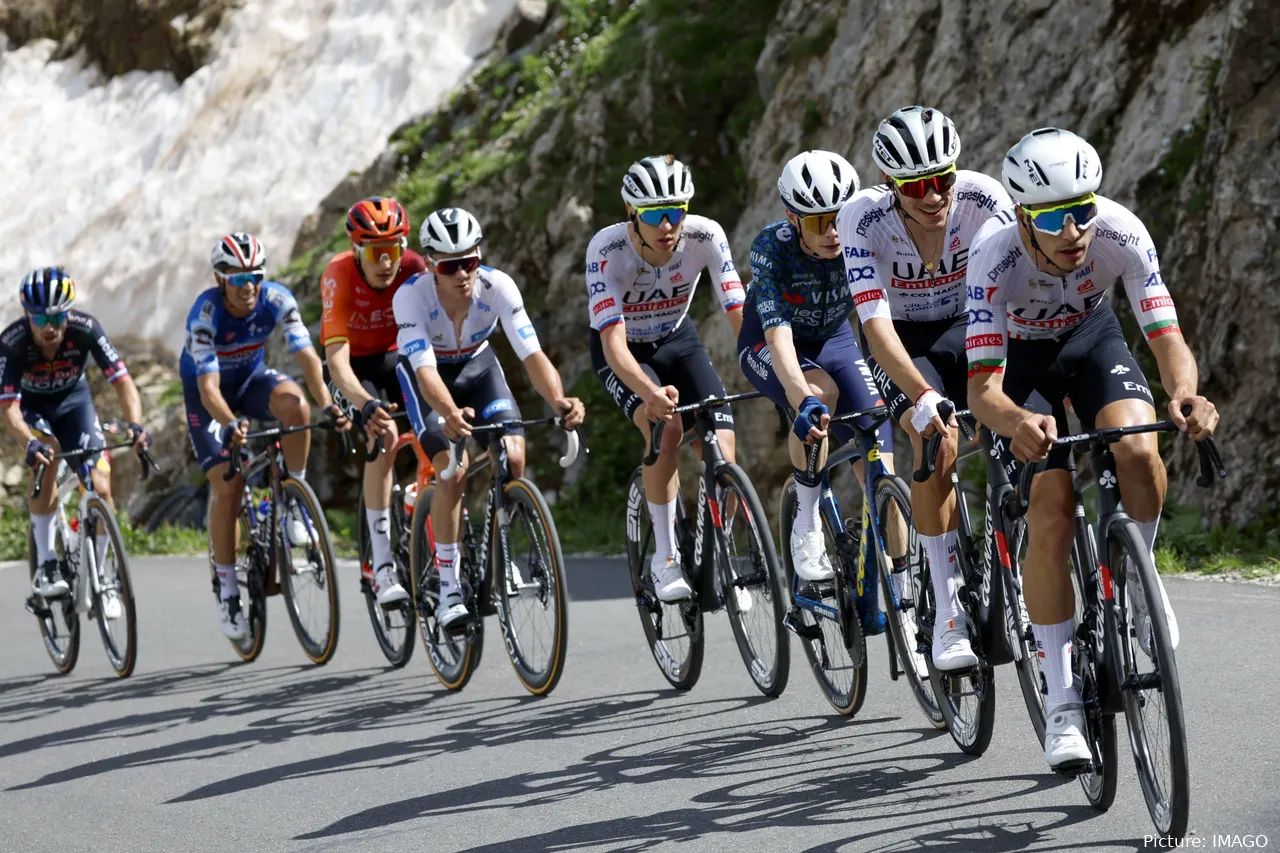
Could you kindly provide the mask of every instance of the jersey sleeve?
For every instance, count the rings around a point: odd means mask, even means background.
[[[749,260],[752,273],[751,289],[754,293],[755,304],[763,330],[783,326],[791,326],[791,307],[782,297],[783,283],[779,280],[785,273],[781,266],[776,239],[772,235],[770,229],[766,229],[757,236],[750,249]],[[782,224],[779,228],[790,227]]]
[[[350,289],[350,283],[342,273],[337,258],[327,266],[321,281],[322,309],[320,337],[323,347],[348,342],[348,328]]]
[[[623,309],[621,295],[616,285],[606,271],[607,266],[611,261],[607,258],[608,238],[608,229],[595,235],[588,248],[585,270],[588,298],[589,322],[592,329],[600,331],[613,324],[623,322]]]
[[[283,331],[289,353],[296,353],[305,349],[313,348],[313,344],[306,326],[302,322],[300,312],[293,294],[283,285],[276,284],[266,293],[266,297],[273,307],[277,323]]]
[[[989,275],[992,265],[992,259],[998,257],[993,240],[982,240],[980,235],[973,245],[968,265],[966,306],[968,322],[965,344],[969,378],[985,373],[1003,374],[1006,361],[1007,345],[1007,294],[998,274],[993,282]]]
[[[209,299],[201,299],[188,318],[185,348],[194,363],[197,375],[221,372],[215,345],[216,334],[215,323],[215,305]]]
[[[716,294],[722,308],[726,312],[735,308],[741,308],[745,301],[745,293],[740,277],[733,260],[729,242],[721,225],[713,220],[706,220],[711,237],[704,244],[707,256],[705,263],[716,286]]]
[[[850,293],[861,323],[874,318],[892,320],[892,314],[868,235],[871,229],[863,227],[861,235],[854,224],[864,205],[846,204],[837,217],[837,229],[839,234]]]
[[[1173,300],[1161,276],[1156,249],[1146,228],[1135,216],[1127,225],[1137,239],[1119,249],[1125,255],[1122,278],[1127,297],[1148,341],[1170,333],[1181,333]]]
[[[495,269],[491,274],[493,278],[495,287],[500,295],[501,303],[499,314],[504,331],[518,357],[523,361],[533,354],[542,350],[535,330],[523,304],[522,296],[513,278]]]
[[[0,403],[15,402],[21,400],[21,382],[24,366],[24,360],[23,356],[4,343],[0,341]]]
[[[416,276],[400,287],[393,298],[393,312],[398,324],[397,345],[400,354],[409,360],[411,366],[415,371],[422,367],[435,367],[437,363],[433,348],[430,343],[425,318],[417,306],[421,298],[415,286],[421,279]]]
[[[91,320],[90,333],[93,339],[89,351],[109,382],[113,384],[128,374],[126,365],[119,353],[110,342],[107,335],[99,322],[95,318]]]

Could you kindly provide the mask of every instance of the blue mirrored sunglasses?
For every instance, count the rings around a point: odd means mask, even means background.
[[[29,314],[31,320],[37,327],[56,326],[61,326],[67,321],[68,312],[58,312],[60,313],[38,314]]]
[[[655,227],[660,226],[664,218],[668,220],[672,226],[678,225],[683,219],[687,213],[688,207],[686,203],[679,205],[671,205],[637,208],[636,212],[640,220],[646,224]]]
[[[227,275],[223,275],[223,280],[231,286],[239,288],[251,284],[260,285],[263,281],[266,275],[261,271],[252,271]]]
[[[1067,204],[1037,210],[1028,208],[1027,212],[1036,230],[1051,235],[1060,235],[1065,226],[1067,218],[1071,218],[1077,228],[1082,230],[1091,226],[1098,211],[1095,195]]]

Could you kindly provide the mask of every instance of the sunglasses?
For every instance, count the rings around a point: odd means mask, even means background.
[[[461,257],[435,261],[435,267],[438,275],[453,276],[463,271],[468,273],[473,272],[481,266],[481,260],[478,253]]]
[[[251,284],[256,285],[261,285],[265,278],[265,272],[260,271],[255,271],[221,275],[222,280],[229,285],[238,288],[244,287]]]
[[[801,228],[806,231],[818,235],[825,235],[829,228],[833,226],[836,221],[837,213],[825,213],[797,217]]]
[[[36,314],[32,314],[28,315],[35,326],[40,327],[52,326],[59,327],[65,324],[68,316],[68,312],[58,312],[60,313]]]
[[[365,262],[374,265],[381,263],[384,257],[393,263],[400,260],[406,247],[406,240],[402,239],[392,243],[371,243],[358,245],[359,250]]]
[[[668,205],[636,208],[636,213],[641,222],[651,226],[658,227],[665,218],[673,226],[678,225],[688,213],[688,203],[676,205]]]
[[[953,165],[943,172],[918,178],[908,179],[900,179],[891,176],[900,191],[908,197],[915,199],[921,199],[927,196],[931,191],[943,194],[950,190],[957,180],[956,166]]]
[[[1091,226],[1098,213],[1096,195],[1091,194],[1082,199],[1051,207],[1034,209],[1024,208],[1034,228],[1038,231],[1054,236],[1061,234],[1069,217],[1081,231]]]

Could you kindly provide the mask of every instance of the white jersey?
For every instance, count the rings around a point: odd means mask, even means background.
[[[898,211],[893,193],[886,183],[859,191],[839,212],[837,222],[851,292],[861,323],[873,318],[914,321],[942,320],[963,314],[965,301],[965,279],[971,244],[979,229],[997,212],[1013,205],[1001,183],[981,173],[958,169],[946,225],[946,237],[942,255],[936,270],[926,269]]]
[[[535,330],[524,308],[521,294],[512,278],[498,270],[481,265],[473,288],[471,305],[458,331],[440,302],[435,277],[431,272],[420,273],[402,284],[393,300],[393,312],[398,325],[397,345],[400,353],[408,358],[413,368],[466,362],[483,352],[501,320],[505,334],[522,361],[541,349]]]
[[[697,215],[688,215],[683,221],[683,227],[673,255],[666,265],[654,266],[643,260],[636,251],[628,233],[628,222],[617,223],[598,232],[588,246],[586,266],[590,327],[598,331],[612,324],[625,321],[627,340],[637,342],[652,342],[669,334],[679,326],[687,314],[692,296],[703,269],[709,270],[716,285],[715,293],[725,311],[742,306],[745,299],[744,289],[733,261],[725,232],[716,221]]]
[[[1121,282],[1147,339],[1180,331],[1173,301],[1160,275],[1157,254],[1147,229],[1131,211],[1109,199],[1097,196],[1098,213],[1092,226],[1094,233],[1084,266],[1062,278],[1039,271],[1023,244],[1013,210],[1004,210],[982,228],[975,240],[970,262],[971,282],[966,296],[969,321],[966,343],[970,374],[1003,371],[1008,339],[1060,339],[1079,325],[1113,285]]]

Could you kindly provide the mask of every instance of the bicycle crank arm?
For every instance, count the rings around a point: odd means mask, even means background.
[[[805,624],[799,617],[800,607],[790,609],[783,620],[784,626],[793,633],[806,640],[822,639],[822,629],[816,624],[812,625]]]

